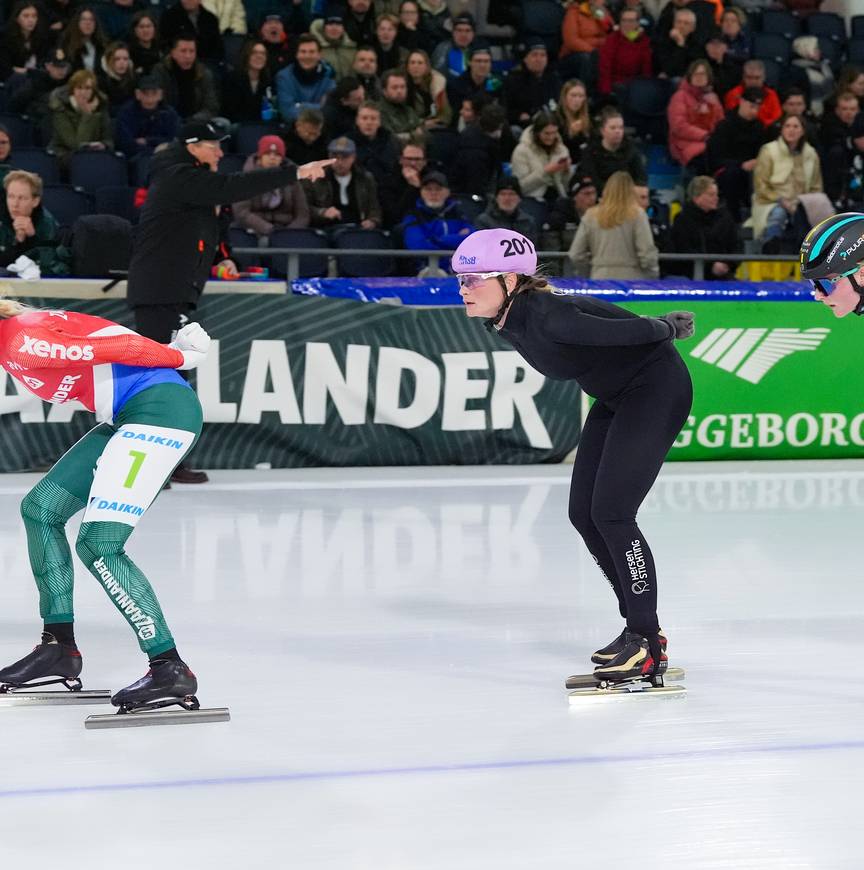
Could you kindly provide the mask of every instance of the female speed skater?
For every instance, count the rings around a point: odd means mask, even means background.
[[[64,526],[76,512],[84,511],[75,551],[135,632],[140,647],[150,660],[150,671],[140,680],[118,692],[110,699],[114,705],[130,710],[166,699],[181,700],[196,693],[197,678],[180,658],[150,582],[124,551],[125,543],[181,459],[188,453],[202,430],[202,410],[196,394],[175,369],[192,369],[204,360],[211,340],[197,322],[183,327],[170,345],[161,345],[111,321],[78,312],[30,309],[11,299],[0,299],[0,366],[30,392],[51,404],[77,400],[102,421],[66,452],[23,499],[21,509],[44,628],[40,643],[25,657],[0,671],[0,683],[12,688],[60,683],[73,690],[81,688],[82,659],[74,637],[73,562]]]
[[[831,309],[836,317],[841,318],[851,313],[861,316],[864,311],[864,213],[841,213],[824,220],[812,228],[802,243],[800,257],[802,276],[812,283],[815,298]]]
[[[666,639],[659,626],[657,612],[657,579],[652,554],[635,518],[692,406],[692,384],[686,367],[672,341],[690,337],[694,334],[693,314],[675,311],[660,318],[639,316],[604,301],[584,296],[561,295],[537,273],[536,249],[527,238],[509,229],[476,231],[462,242],[451,259],[468,317],[482,317],[538,371],[551,379],[574,379],[595,402],[584,421],[572,474],[569,517],[615,592],[625,627],[618,637],[592,655],[596,679],[611,682],[663,673],[667,670]]]

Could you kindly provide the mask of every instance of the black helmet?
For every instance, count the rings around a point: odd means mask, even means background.
[[[854,312],[859,315],[864,313],[864,287],[858,285],[853,276],[864,263],[864,213],[841,213],[828,218],[813,227],[802,242],[800,254],[801,272],[804,278],[810,280],[819,292],[826,295],[830,294],[832,287],[831,278],[847,277],[861,299]]]

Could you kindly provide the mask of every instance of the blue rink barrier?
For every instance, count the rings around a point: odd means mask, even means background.
[[[701,281],[669,279],[661,281],[596,281],[568,278],[553,278],[552,282],[559,290],[605,298],[615,302],[660,301],[742,301],[777,302],[813,301],[812,291],[808,282],[798,281],[777,282]],[[291,283],[293,294],[348,299],[367,302],[395,302],[415,306],[461,305],[457,281],[453,276],[442,278],[321,278],[296,280]]]

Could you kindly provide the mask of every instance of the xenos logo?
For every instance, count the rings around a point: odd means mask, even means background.
[[[695,347],[690,356],[729,372],[753,384],[758,384],[772,368],[785,358],[799,351],[816,351],[831,331],[827,328],[814,328],[803,330],[792,328],[778,328],[769,330],[762,328],[718,328],[713,330]]]
[[[26,353],[44,359],[48,358],[75,361],[87,361],[95,359],[92,345],[65,345],[61,343],[50,343],[44,340],[37,340],[24,334],[22,346],[18,348],[18,353]]]

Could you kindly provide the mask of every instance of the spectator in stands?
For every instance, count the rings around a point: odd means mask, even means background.
[[[494,99],[503,100],[503,87],[501,79],[492,73],[492,59],[490,50],[485,47],[479,46],[471,49],[468,70],[455,79],[451,78],[447,85],[447,97],[451,107],[455,111],[459,109],[465,100],[480,94],[484,94]]]
[[[337,81],[351,72],[357,46],[345,31],[343,16],[339,14],[331,14],[324,18],[313,21],[310,30],[311,35],[317,40],[321,49],[321,58],[334,70],[334,76]]]
[[[130,29],[135,11],[135,0],[111,0],[107,3],[100,3],[95,9],[103,34],[106,40],[110,42],[122,41]]]
[[[468,51],[476,36],[475,25],[473,17],[467,14],[454,17],[452,34],[449,38],[446,34],[443,40],[437,42],[432,58],[433,67],[448,78],[456,79],[468,70]]]
[[[401,141],[406,141],[413,137],[423,135],[423,123],[421,119],[407,101],[407,75],[397,70],[389,70],[383,77],[382,82],[381,123]]]
[[[197,57],[206,62],[218,63],[224,59],[224,47],[217,17],[202,6],[201,0],[180,0],[164,11],[160,18],[160,30],[164,45],[170,45],[175,37],[181,34],[195,39],[197,46]]]
[[[475,222],[476,229],[490,229],[499,228],[510,229],[520,233],[537,243],[539,237],[537,224],[533,217],[520,208],[521,200],[521,188],[517,179],[511,176],[501,178],[496,186],[494,199],[490,202],[485,211],[478,216]]]
[[[107,96],[109,112],[113,117],[121,106],[133,97],[135,87],[135,76],[128,47],[123,42],[115,42],[107,45],[96,74],[98,87]]]
[[[696,33],[697,15],[689,8],[675,8],[672,27],[664,30],[662,25],[663,15],[659,23],[653,52],[655,68],[659,77],[676,80],[682,78],[694,62],[704,57],[704,51]],[[666,8],[673,7],[671,2]]]
[[[355,127],[348,135],[355,143],[357,150],[357,163],[371,173],[380,189],[385,185],[385,180],[397,172],[400,142],[393,134],[382,125],[382,115],[378,104],[368,101],[361,104],[357,112]]]
[[[269,237],[276,228],[304,228],[310,225],[310,212],[301,183],[294,182],[279,188],[235,203],[233,207],[234,220],[238,225],[255,233],[260,237]],[[278,135],[266,135],[259,140],[256,154],[248,157],[244,165],[244,172],[257,168],[265,169],[293,165],[286,159],[285,144]]]
[[[408,53],[405,65],[408,89],[408,102],[421,118],[426,129],[450,126],[453,117],[453,113],[447,98],[447,83],[445,77],[432,67],[430,57],[423,49],[413,49]],[[407,0],[410,4],[414,0]]]
[[[192,38],[181,34],[174,37],[169,54],[166,58],[153,68],[152,74],[156,76],[159,81],[166,103],[172,106],[184,120],[207,120],[217,115],[219,111],[219,102],[212,74],[208,68],[197,59],[196,41]]]
[[[268,51],[268,69],[273,80],[279,72],[290,64],[294,57],[294,50],[285,29],[281,16],[277,14],[267,14],[261,24],[259,34]]]
[[[259,35],[264,22],[274,14],[278,19],[283,28],[283,33],[300,34],[307,32],[311,21],[309,14],[313,4],[294,0],[290,2],[281,2],[281,0],[243,0],[247,21],[247,29],[251,33],[258,29]]]
[[[579,224],[587,211],[597,204],[598,194],[593,180],[589,177],[576,174],[571,178],[567,195],[556,200],[549,212],[547,220],[547,227],[542,236],[542,250],[564,251],[570,248]]]
[[[420,193],[421,179],[427,164],[425,148],[421,143],[413,142],[402,143],[402,148],[397,171],[389,173],[379,184],[379,195],[384,217],[384,227],[390,228],[395,226],[415,203]]]
[[[808,112],[805,92],[800,87],[790,87],[784,93],[782,99],[782,117],[793,115],[800,117],[805,128],[806,140],[818,150],[820,146],[819,137],[819,126]],[[780,134],[780,119],[773,123],[765,131],[763,142],[774,141]]]
[[[382,225],[382,213],[375,180],[371,174],[356,164],[356,146],[350,138],[341,137],[328,144],[328,155],[336,160],[335,164],[326,168],[324,177],[314,182],[304,182],[304,190],[309,206],[312,226],[322,228],[335,228],[346,225],[357,226],[363,229],[376,229]]]
[[[587,0],[581,3],[574,2],[567,9],[562,24],[562,46],[560,51],[559,70],[563,77],[577,77],[586,83],[589,88],[593,88],[597,81],[598,54],[608,35],[614,28],[614,20],[607,9],[605,0]]]
[[[616,5],[610,10],[613,15],[620,18],[620,14],[625,10],[632,10],[636,12],[640,27],[650,39],[653,35],[656,24],[655,16],[646,8],[646,4],[639,0],[624,0]]]
[[[147,11],[138,11],[132,18],[127,40],[134,69],[137,75],[150,74],[152,70],[161,60],[160,41],[155,17]]]
[[[430,42],[420,25],[421,21],[421,15],[419,3],[414,0],[402,0],[399,6],[399,25],[397,39],[398,44],[407,51],[422,50],[428,53],[434,48],[434,43]],[[445,1],[444,8],[447,9]]]
[[[274,98],[272,89],[273,81],[268,68],[268,54],[266,46],[260,41],[250,40],[243,46],[236,69],[226,75],[223,86],[222,110],[225,116],[235,123],[261,123],[264,119],[262,113],[264,97],[273,105]]]
[[[69,157],[77,150],[113,150],[113,137],[106,97],[98,91],[96,79],[93,73],[87,70],[79,70],[71,76],[68,85],[53,92],[50,103],[53,115],[53,132],[49,146],[64,166],[68,164]]]
[[[618,28],[609,34],[599,52],[599,76],[598,89],[601,94],[610,95],[617,86],[623,85],[637,77],[651,77],[653,71],[650,39],[641,26],[638,10],[624,8],[620,15]]]
[[[661,252],[668,249],[668,236],[671,222],[669,206],[664,202],[646,185],[634,185],[634,191],[638,206],[644,210],[649,221],[649,225],[655,245]]]
[[[408,250],[454,250],[475,228],[462,214],[456,201],[451,199],[448,178],[438,171],[430,171],[423,176],[419,198],[403,219],[401,226],[404,247]],[[449,266],[449,257],[442,257],[439,261],[440,268],[447,270]]]
[[[327,158],[327,151],[326,140],[323,135],[324,127],[324,120],[322,112],[316,108],[305,108],[298,114],[289,132],[285,134],[286,150],[286,158],[299,165],[322,160]]]
[[[745,13],[739,8],[733,6],[726,9],[721,18],[721,35],[728,48],[728,57],[742,65],[752,57],[752,41],[745,27],[747,19]]]
[[[589,277],[594,280],[603,279],[632,280],[655,279],[659,276],[658,255],[646,212],[637,204],[632,177],[626,172],[620,171],[613,174],[607,181],[600,204],[587,212],[580,223],[569,251],[569,256],[576,274]]]
[[[824,115],[820,126],[819,145],[822,161],[825,191],[831,201],[839,204],[844,200],[851,171],[858,155],[858,150],[853,143],[856,117],[859,113],[860,105],[857,97],[851,92],[846,92],[837,97],[833,112]]]
[[[511,124],[524,128],[538,111],[542,110],[553,111],[561,92],[561,83],[557,73],[549,68],[549,60],[547,47],[542,41],[529,40],[520,64],[509,72],[504,81],[503,101],[507,109],[508,119]]]
[[[277,74],[276,81],[280,114],[286,120],[293,120],[303,108],[320,108],[326,96],[335,86],[332,68],[322,60],[319,43],[313,36],[306,34],[298,38],[296,61]]]
[[[47,0],[42,5],[47,23],[46,30],[55,35],[62,31],[66,27],[74,9],[74,4],[73,0]]]
[[[763,90],[763,100],[760,109],[759,119],[766,128],[779,119],[781,115],[781,109],[779,97],[776,91],[765,84],[765,68],[761,60],[748,60],[743,67],[741,83],[727,93],[724,99],[724,107],[728,111],[736,108],[744,88],[756,87]]]
[[[673,223],[670,234],[670,252],[679,254],[740,253],[742,248],[733,216],[720,204],[719,191],[714,179],[708,176],[695,176],[688,185],[687,201]],[[707,280],[728,280],[734,277],[736,263],[718,260],[704,264],[704,273]],[[665,274],[694,278],[694,268],[691,263],[676,261],[664,267]]]
[[[676,27],[675,20],[678,12],[686,8],[694,14],[695,40],[697,45],[702,46],[717,23],[716,16],[716,7],[713,2],[709,3],[704,0],[670,0],[659,14],[655,33],[657,36],[668,35],[672,29]]]
[[[817,118],[823,114],[824,103],[834,90],[835,83],[834,74],[829,63],[822,55],[817,36],[811,35],[803,35],[796,38],[792,43],[793,53],[798,56],[793,57],[792,64],[805,72],[809,83],[810,105],[810,110]]]
[[[704,164],[702,157],[707,145],[708,138],[724,117],[722,104],[713,90],[713,82],[709,65],[704,59],[692,63],[669,104],[667,112],[669,128],[668,145],[671,156],[674,160],[699,172],[703,172]]]
[[[57,247],[59,228],[55,218],[40,204],[43,188],[42,179],[36,174],[20,170],[13,170],[2,179],[6,197],[0,203],[0,266],[6,267],[24,254],[34,260],[33,249],[41,247]]]
[[[556,119],[551,113],[539,112],[535,117],[531,126],[524,130],[512,155],[512,172],[520,182],[524,195],[538,200],[550,202],[565,194],[572,169],[572,162],[567,148],[562,142]]]
[[[180,117],[172,107],[162,102],[163,96],[158,79],[154,76],[143,76],[139,80],[134,93],[134,98],[121,107],[116,117],[117,147],[130,158],[134,158],[174,139],[180,126]]]
[[[47,54],[50,46],[50,39],[40,6],[30,0],[18,0],[12,10],[4,30],[0,44],[0,77],[4,82],[14,73],[25,75],[27,71],[41,63]]]
[[[220,33],[224,34],[247,35],[247,23],[246,12],[242,0],[203,0],[203,5],[205,9],[216,16]]]
[[[782,120],[780,138],[765,145],[760,149],[753,177],[754,187],[752,210],[754,236],[767,242],[775,240],[771,246],[762,248],[767,253],[780,251],[781,239],[796,213],[802,195],[823,191],[821,170],[817,153],[806,141],[804,127],[799,117],[791,116]],[[805,219],[801,238],[806,233],[808,226]]]
[[[358,79],[363,86],[367,100],[377,101],[381,99],[381,85],[378,75],[377,56],[373,48],[369,46],[361,46],[356,50],[352,68],[352,72]]]
[[[322,111],[325,121],[326,137],[330,140],[349,134],[354,128],[358,109],[365,102],[365,93],[363,87],[355,76],[349,75],[337,82],[336,86],[326,97]]]
[[[350,39],[357,45],[372,45],[375,34],[375,14],[372,8],[372,0],[347,0],[347,8],[344,15],[345,29]]]
[[[579,176],[591,176],[598,191],[602,193],[607,179],[618,170],[628,172],[635,183],[644,183],[647,179],[643,158],[631,139],[625,136],[623,118],[618,110],[608,106],[602,113],[600,119],[599,138],[592,138],[585,149],[579,167]]]
[[[5,125],[0,124],[0,171],[3,177],[12,168],[9,164],[12,150],[12,144],[11,135]]]
[[[764,128],[758,118],[763,92],[757,88],[747,88],[743,93],[737,109],[729,112],[724,120],[719,123],[708,139],[705,164],[716,181],[720,192],[732,217],[738,222],[742,219],[742,210],[749,205],[752,189],[752,173],[755,168],[759,152],[764,140]]]
[[[715,92],[722,101],[730,90],[736,86],[741,79],[742,71],[742,64],[730,56],[727,44],[718,32],[709,37],[705,47],[705,54],[712,74]]]
[[[833,111],[833,105],[836,101],[836,96],[842,93],[851,92],[858,98],[860,103],[864,104],[864,70],[859,66],[850,64],[843,67],[840,72],[835,86],[834,99],[826,102],[826,110],[830,107]]]
[[[457,28],[457,20],[452,17],[446,0],[419,0],[421,15],[420,25],[421,39],[425,40],[427,50],[433,50],[435,46],[439,45],[448,41]],[[474,18],[467,15],[471,27],[472,35],[467,46],[474,37]],[[466,16],[461,15],[457,18],[463,19],[458,23],[463,24]],[[446,74],[446,70],[441,69],[436,65],[442,73]]]
[[[50,50],[44,62],[44,68],[28,70],[26,79],[10,98],[8,109],[12,111],[28,115],[36,128],[42,131],[50,130],[51,120],[50,96],[53,91],[67,83],[72,72],[71,65],[60,47]]]
[[[555,113],[562,139],[570,154],[572,162],[576,165],[582,160],[583,152],[588,143],[592,130],[591,119],[588,107],[587,93],[584,83],[577,79],[571,79],[565,83],[562,88]]]
[[[387,13],[377,16],[376,22],[375,37],[372,44],[376,52],[379,69],[387,70],[402,67],[407,57],[407,51],[397,42],[399,23],[398,17],[392,14]]]
[[[469,194],[485,197],[493,191],[500,172],[501,158],[500,143],[507,121],[505,112],[497,103],[486,104],[481,111],[476,123],[467,125],[458,138],[456,152],[458,156],[450,170],[452,188],[460,193]]]
[[[72,64],[73,70],[78,70],[82,69],[94,72],[98,69],[100,60],[105,46],[105,40],[95,14],[89,6],[79,6],[72,15],[60,38],[59,44]]]

